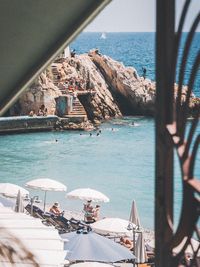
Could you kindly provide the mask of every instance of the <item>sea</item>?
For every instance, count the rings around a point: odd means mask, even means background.
[[[125,219],[129,219],[132,201],[135,199],[142,226],[146,228],[154,229],[155,152],[155,123],[153,118],[138,116],[131,116],[104,122],[100,126],[101,134],[97,135],[96,131],[92,131],[92,137],[88,132],[76,131],[31,133],[4,135],[0,137],[0,182],[9,182],[24,186],[27,181],[37,178],[49,178],[57,180],[65,184],[68,192],[78,188],[90,188],[100,191],[110,198],[110,202],[101,204],[101,217],[119,217]],[[106,33],[106,39],[101,39],[101,33],[82,33],[69,47],[78,53],[85,53],[94,48],[98,48],[101,54],[105,54],[121,62],[126,66],[133,66],[137,71],[142,76],[142,67],[147,68],[147,78],[155,80],[155,33]],[[175,152],[174,195],[174,211],[175,223],[177,226],[182,206],[182,185],[180,169],[178,159]],[[57,200],[62,208],[82,213],[83,207],[83,202],[79,200],[69,200],[64,192],[47,192],[47,202],[50,204]],[[190,71],[199,45],[200,34],[196,34],[194,43],[191,49],[185,76],[185,83],[189,78]],[[198,153],[195,168],[195,176],[200,178],[200,150]],[[200,80],[198,74],[195,84],[195,94],[199,96]],[[30,190],[31,196],[38,195],[42,200],[45,194],[40,191]],[[182,53],[186,34],[184,34],[180,53]],[[198,125],[196,135],[200,133],[200,125]],[[192,122],[188,121],[188,130]]]

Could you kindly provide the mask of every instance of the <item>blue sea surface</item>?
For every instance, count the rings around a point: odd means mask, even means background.
[[[155,33],[146,33],[142,32],[138,33],[106,33],[106,39],[100,39],[102,33],[94,33],[84,32],[78,36],[76,40],[71,44],[70,48],[75,49],[78,54],[82,53],[86,53],[90,50],[95,48],[99,49],[100,53],[107,55],[118,61],[122,62],[126,66],[131,66],[135,68],[140,76],[142,76],[142,68],[145,67],[147,71],[147,77],[151,79],[151,80],[155,80]],[[187,85],[195,59],[195,57],[199,51],[200,38],[200,34],[198,31],[195,35],[190,49],[186,66],[184,73],[184,84]],[[177,81],[178,79],[178,72],[187,36],[187,33],[183,33],[180,45],[177,67]],[[200,71],[198,71],[195,82],[194,87],[194,93],[198,96],[200,96]]]
[[[92,132],[92,136],[87,132],[72,131],[62,132],[33,133],[1,136],[0,157],[1,167],[0,178],[1,182],[12,182],[23,186],[28,181],[35,178],[46,177],[58,180],[65,184],[68,188],[67,192],[80,187],[89,187],[101,191],[110,198],[110,202],[101,205],[101,216],[107,216],[120,217],[128,219],[132,201],[134,199],[136,200],[141,218],[142,223],[146,226],[153,227],[153,220],[154,212],[153,208],[154,168],[154,123],[153,119],[142,117],[128,117],[121,119],[115,119],[101,125],[101,133],[98,137],[96,131]],[[64,208],[78,211],[82,210],[82,201],[65,199],[65,193],[48,193],[48,202],[58,200]]]
[[[155,127],[153,118],[139,117],[126,117],[121,119],[116,119],[103,123],[100,127],[102,132],[98,137],[94,130],[91,137],[88,132],[73,131],[61,132],[32,133],[0,136],[0,160],[1,164],[0,175],[0,182],[9,182],[18,184],[23,186],[28,181],[32,179],[44,177],[55,179],[63,183],[67,186],[67,192],[80,187],[88,187],[93,188],[102,192],[110,198],[110,203],[101,203],[101,217],[110,216],[128,219],[131,207],[132,200],[135,198],[143,227],[154,228],[154,185],[155,161],[154,157],[155,143]],[[127,66],[134,66],[141,75],[142,73],[141,67],[147,67],[147,76],[154,80],[155,76],[154,51],[154,34],[150,33],[107,33],[107,39],[100,39],[100,33],[83,33],[72,43],[71,48],[75,48],[78,53],[86,52],[91,49],[98,47],[101,53],[106,54],[122,62]],[[175,190],[174,194],[175,204],[175,221],[177,222],[181,211],[182,191],[182,185],[179,164],[177,157],[175,157],[175,179],[174,184]],[[48,192],[47,197],[47,201],[51,203],[56,200],[60,202],[62,207],[68,209],[76,211],[81,211],[83,207],[83,202],[76,200],[70,200],[65,197],[65,193]],[[200,178],[200,153],[198,153],[195,170],[195,176]],[[31,191],[31,194],[38,194],[42,197],[42,193],[38,191]],[[196,135],[200,133],[200,126],[198,126]]]

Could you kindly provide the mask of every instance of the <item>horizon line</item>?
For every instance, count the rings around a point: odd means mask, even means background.
[[[117,31],[119,32],[115,31],[84,31],[84,30],[80,33],[103,33],[101,32],[108,33],[156,33],[156,31]],[[182,33],[189,33],[189,31],[182,31]],[[195,33],[200,33],[200,31],[195,31]]]

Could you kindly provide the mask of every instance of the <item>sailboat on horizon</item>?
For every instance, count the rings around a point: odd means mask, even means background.
[[[107,37],[106,38],[106,33],[104,31],[101,35],[100,39],[106,39]]]

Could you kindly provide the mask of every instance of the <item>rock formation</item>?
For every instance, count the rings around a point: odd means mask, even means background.
[[[48,71],[44,71],[32,85],[31,87],[27,89],[25,93],[19,98],[18,104],[20,107],[20,113],[21,115],[25,115],[29,114],[30,111],[34,111],[37,115],[37,113],[41,105],[45,105],[47,109],[49,115],[54,115],[56,110],[56,105],[55,98],[62,94],[61,93],[59,89],[54,84]]]
[[[139,77],[136,70],[131,67],[125,67],[122,63],[118,62],[107,56],[103,55],[94,50],[89,53],[91,59],[103,75],[105,80],[109,86],[111,92],[115,100],[118,104],[123,114],[128,115],[154,115],[155,90],[155,83],[150,81],[149,79],[144,79],[143,77]]]
[[[43,103],[48,110],[48,114],[56,114],[56,105],[55,98],[61,95],[65,95],[69,90],[71,80],[80,82],[83,92],[78,95],[79,100],[87,113],[87,118],[91,121],[96,124],[102,121],[115,117],[119,117],[123,115],[147,115],[154,116],[155,97],[156,95],[155,86],[155,82],[139,77],[136,70],[131,67],[125,67],[122,63],[118,62],[107,56],[101,54],[96,50],[92,50],[87,54],[77,55],[71,58],[61,59],[56,60],[45,72],[41,74],[32,86],[23,94],[19,100],[22,114],[28,114],[32,109],[36,112]],[[200,99],[193,97],[190,102],[190,107],[193,113],[200,107]],[[183,87],[182,101],[184,101],[187,89],[187,87]],[[84,120],[85,125],[92,125]],[[76,128],[75,122],[71,128]],[[177,86],[175,84],[175,95]],[[68,128],[67,123],[64,128]]]
[[[82,88],[89,91],[89,94],[85,95],[79,96],[79,98],[85,109],[87,113],[88,118],[92,121],[96,123],[102,120],[107,119],[114,117],[118,117],[122,115],[118,106],[110,91],[110,87],[106,82],[101,72],[95,65],[87,54],[82,54],[84,55],[79,55],[73,58],[66,59],[64,62],[60,63],[54,64],[54,68],[57,64],[57,69],[59,77],[59,82],[58,86],[62,89],[63,83],[72,79],[79,80],[81,79]]]

